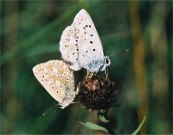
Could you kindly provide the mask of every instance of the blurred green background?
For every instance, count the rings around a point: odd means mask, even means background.
[[[89,130],[78,123],[77,120],[84,121],[90,121],[95,123],[99,123],[98,119],[95,113],[89,112],[84,109],[78,104],[74,104],[63,110],[57,107],[51,107],[57,103],[44,89],[37,81],[32,72],[32,67],[39,63],[45,62],[52,59],[61,59],[61,55],[58,49],[61,34],[65,27],[71,24],[75,15],[80,9],[85,8],[91,16],[94,22],[104,46],[104,51],[106,55],[111,56],[112,63],[109,69],[109,75],[111,79],[115,81],[119,89],[119,95],[117,98],[117,104],[123,104],[119,107],[114,107],[110,113],[112,126],[118,134],[128,134],[134,131],[144,116],[147,115],[147,120],[142,129],[141,133],[150,134],[172,134],[172,1],[108,1],[100,0],[90,1],[92,0],[60,1],[42,0],[36,1],[9,1],[1,1],[1,59],[1,128],[0,126],[1,133],[16,134],[22,133],[23,134],[78,134],[95,133],[99,134],[99,132]],[[127,53],[119,53],[127,49],[131,50]],[[83,69],[79,74],[84,74]]]

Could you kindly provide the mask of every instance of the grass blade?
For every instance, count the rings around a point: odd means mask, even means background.
[[[139,132],[143,125],[146,120],[146,115],[145,115],[142,121],[138,127],[131,135],[137,135],[138,131]]]
[[[83,125],[89,129],[94,130],[100,131],[104,131],[104,132],[108,133],[108,130],[105,128],[99,125],[89,122],[84,123],[79,121],[79,123]]]

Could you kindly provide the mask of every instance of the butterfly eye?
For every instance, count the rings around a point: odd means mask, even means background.
[[[110,60],[111,59],[107,58],[105,60],[106,65],[110,65]]]

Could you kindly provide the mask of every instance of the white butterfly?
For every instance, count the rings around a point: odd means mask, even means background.
[[[102,47],[102,44],[96,29],[92,20],[90,16],[87,12],[86,10],[82,9],[77,14],[74,19],[73,23],[64,30],[61,37],[60,41],[60,45],[59,49],[62,55],[62,58],[66,61],[71,63],[71,64],[70,68],[76,71],[81,70],[79,69],[84,68],[92,72],[105,71],[106,67],[110,65],[110,61],[109,57],[105,56],[104,55]]]
[[[33,72],[38,81],[41,83],[46,90],[54,99],[58,101],[62,109],[63,108],[67,107],[70,104],[72,103],[78,92],[76,91],[75,90],[74,81],[73,70],[72,72],[69,68],[69,65],[64,62],[65,61],[57,60],[50,60],[50,61],[43,63],[37,65],[33,67]]]

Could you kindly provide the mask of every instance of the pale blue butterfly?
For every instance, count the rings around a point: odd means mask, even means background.
[[[64,30],[61,37],[60,41],[60,45],[59,49],[62,55],[63,59],[71,64],[70,68],[76,71],[81,70],[79,69],[84,68],[91,72],[105,71],[106,67],[110,65],[110,60],[108,56],[104,56],[102,44],[96,29],[92,20],[90,16],[87,12],[86,10],[82,9],[77,14],[74,19],[73,23]]]

